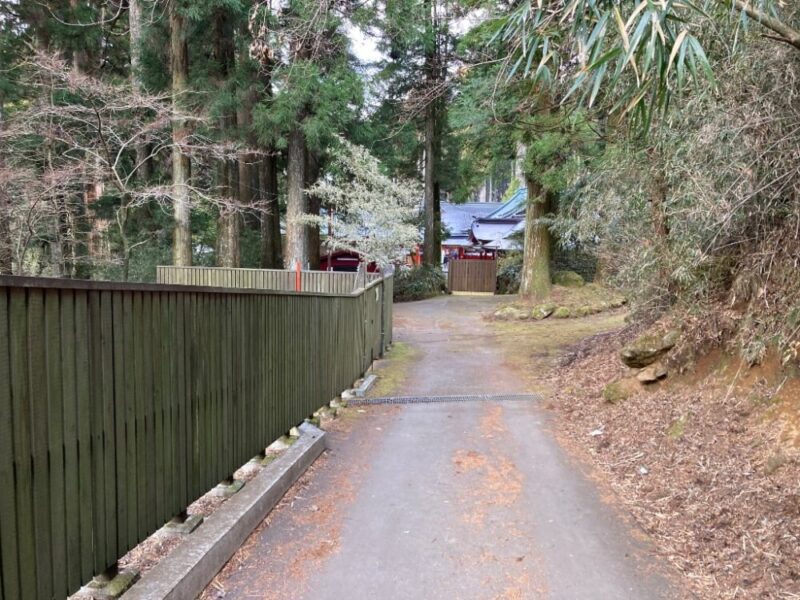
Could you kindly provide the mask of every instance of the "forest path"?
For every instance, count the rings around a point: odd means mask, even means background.
[[[663,566],[617,510],[606,502],[580,466],[564,453],[548,431],[548,413],[538,403],[514,401],[390,406],[350,409],[350,416],[336,421],[330,432],[330,450],[298,483],[207,589],[203,598],[248,599],[253,598],[358,599],[491,599],[636,600],[680,597],[661,574]],[[391,391],[394,395],[509,394],[527,392],[515,372],[504,362],[494,332],[480,317],[498,302],[498,298],[453,296],[395,306],[395,338],[406,357],[408,377]]]

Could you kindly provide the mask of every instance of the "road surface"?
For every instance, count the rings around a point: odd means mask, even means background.
[[[548,431],[548,413],[537,403],[516,401],[370,407],[338,422],[331,432],[331,449],[288,495],[204,593],[204,598],[246,599],[293,598],[324,600],[465,599],[637,600],[681,597],[663,575],[666,570],[624,516],[607,501],[580,467],[563,452]],[[395,339],[412,347],[415,357],[410,376],[395,395],[436,395],[526,392],[516,374],[504,363],[492,330],[479,316],[497,302],[495,298],[458,296],[395,306]]]

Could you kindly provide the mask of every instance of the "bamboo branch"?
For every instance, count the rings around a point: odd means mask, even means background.
[[[735,7],[765,27],[772,30],[780,36],[781,40],[800,50],[800,31],[796,30],[779,20],[749,5],[749,0],[732,0]]]

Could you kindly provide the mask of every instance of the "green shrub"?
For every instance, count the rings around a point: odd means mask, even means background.
[[[497,289],[499,294],[516,294],[519,290],[523,260],[523,254],[520,252],[512,252],[498,259],[497,282]]]
[[[552,276],[554,284],[560,285],[566,287],[581,287],[585,285],[585,282],[582,276],[573,271],[555,271]]]
[[[395,276],[394,289],[394,301],[399,302],[420,300],[442,294],[446,289],[446,281],[441,268],[423,265],[415,268],[401,271]]]

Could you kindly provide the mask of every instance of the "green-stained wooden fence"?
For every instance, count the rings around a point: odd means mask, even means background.
[[[159,266],[157,270],[157,283],[225,287],[232,288],[311,292],[337,294],[348,294],[364,284],[364,278],[353,272],[300,271],[299,280],[300,290],[297,289],[298,280],[297,273],[291,270],[263,269],[246,269],[207,267],[193,267]],[[365,282],[370,283],[381,278],[381,274],[368,274]]]
[[[135,285],[0,276],[0,600],[62,599],[116,560],[290,428],[353,383],[391,341],[391,277],[372,281],[355,293],[330,295],[170,285]]]

